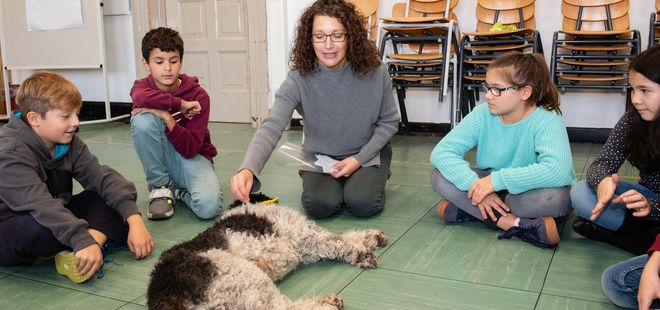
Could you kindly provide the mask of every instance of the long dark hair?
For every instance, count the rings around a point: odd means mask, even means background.
[[[304,76],[313,72],[316,68],[316,64],[317,60],[312,43],[312,29],[313,21],[315,16],[326,16],[336,18],[346,28],[347,34],[347,51],[346,56],[349,63],[351,64],[353,73],[357,75],[363,75],[377,68],[380,64],[378,52],[372,42],[367,39],[367,32],[363,25],[363,18],[357,11],[353,4],[343,0],[318,0],[303,12],[300,18],[296,31],[296,35],[291,52],[290,59],[290,67],[294,70],[298,70],[300,74]]]
[[[655,119],[651,121],[644,121],[638,111],[633,106],[629,112],[630,116],[630,125],[628,130],[624,139],[624,153],[628,155],[628,160],[633,166],[637,167],[640,171],[647,172],[660,170],[660,118],[657,114]],[[634,71],[642,75],[656,84],[660,84],[660,45],[655,45],[634,58],[630,65],[630,71]]]
[[[495,59],[493,63],[488,66],[488,70],[495,69],[500,69],[505,73],[504,78],[511,84],[519,87],[523,87],[528,85],[532,87],[532,93],[530,97],[526,102],[531,105],[540,106],[549,111],[554,111],[560,114],[558,91],[550,78],[550,73],[547,65],[542,55],[537,53],[533,54],[525,54],[515,51],[502,54]]]

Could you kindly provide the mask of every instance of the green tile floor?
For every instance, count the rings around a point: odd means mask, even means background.
[[[600,289],[600,276],[604,268],[631,255],[608,245],[584,239],[572,231],[569,225],[562,225],[562,243],[554,250],[539,249],[515,239],[499,241],[495,232],[478,223],[467,223],[463,225],[446,225],[438,219],[433,206],[439,199],[430,186],[428,157],[439,137],[394,136],[392,174],[387,186],[387,205],[382,213],[370,219],[360,219],[346,213],[317,223],[336,233],[356,228],[378,228],[388,233],[391,242],[386,248],[378,250],[380,268],[363,271],[344,263],[323,262],[297,269],[277,285],[283,293],[293,299],[331,293],[339,294],[345,300],[345,309],[614,309]],[[135,261],[127,251],[109,255],[117,264],[107,264],[105,277],[77,285],[55,272],[52,260],[44,260],[31,266],[0,267],[0,309],[146,309],[146,290],[149,273],[161,252],[179,242],[189,239],[214,223],[197,219],[185,206],[178,204],[174,217],[166,221],[146,222],[157,244],[154,253],[145,260]],[[137,186],[139,193],[139,206],[144,212],[147,205],[147,187],[141,165],[133,149],[128,124],[120,122],[83,126],[79,134],[103,163],[114,167]],[[240,163],[254,130],[249,125],[212,123],[210,127],[213,142],[219,147],[220,154],[215,161],[216,172],[222,185],[226,205],[233,200],[228,187],[230,177]],[[262,174],[264,192],[281,198],[281,204],[301,211],[301,181],[294,166],[280,156],[274,156]],[[575,172],[582,179],[601,144],[572,144]],[[282,142],[300,143],[301,131],[284,132]],[[636,170],[627,165],[623,170],[625,179],[635,180]]]

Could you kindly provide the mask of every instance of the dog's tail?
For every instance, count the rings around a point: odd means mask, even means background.
[[[147,300],[149,309],[169,310],[170,309],[183,309],[200,303],[206,300],[206,294],[209,285],[217,274],[215,266],[210,259],[198,255],[194,252],[188,249],[181,247],[175,247],[162,254],[150,276],[151,277],[147,293]]]

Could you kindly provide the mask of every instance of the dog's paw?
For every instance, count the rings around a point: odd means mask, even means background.
[[[381,248],[387,245],[388,243],[388,238],[387,236],[384,232],[376,230],[371,230],[366,234],[365,241],[365,246],[373,250],[376,249]]]
[[[329,305],[336,307],[336,309],[340,310],[343,309],[343,301],[341,297],[334,295],[328,295],[321,298],[321,303]]]
[[[377,256],[375,255],[371,252],[367,252],[363,253],[359,253],[357,256],[356,262],[354,264],[360,268],[367,269],[372,269],[377,267]]]

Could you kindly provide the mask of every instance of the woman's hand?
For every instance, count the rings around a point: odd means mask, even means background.
[[[503,216],[506,216],[510,211],[509,207],[501,200],[497,194],[491,193],[484,198],[477,206],[480,210],[481,213],[484,220],[486,220],[489,215],[493,221],[497,221],[498,219],[495,214],[495,211],[499,213]]]
[[[128,217],[127,221],[129,228],[127,243],[130,252],[133,253],[136,259],[141,259],[147,257],[152,252],[154,245],[151,235],[144,224],[143,220],[139,214],[134,214]]]
[[[620,195],[616,198],[611,201],[614,203],[625,203],[627,209],[634,209],[633,216],[640,217],[647,217],[650,213],[650,204],[648,200],[640,193],[633,189],[631,189]]]
[[[612,176],[604,178],[598,185],[597,190],[597,202],[593,210],[592,209],[591,221],[594,221],[608,204],[614,195],[615,191],[620,179],[618,174],[613,174]]]
[[[334,178],[349,177],[352,173],[359,169],[361,166],[358,160],[353,156],[351,156],[333,165],[333,169],[336,171],[331,174]]]
[[[231,179],[230,184],[231,190],[234,196],[239,200],[245,203],[249,202],[249,195],[251,191],[254,180],[254,174],[250,170],[246,169],[242,169],[234,175]]]
[[[660,267],[660,252],[653,252],[653,253],[646,264],[641,275],[639,288],[637,297],[639,309],[649,309],[652,304],[653,300],[660,298],[660,279],[659,275]]]
[[[474,182],[470,187],[468,191],[468,196],[472,201],[472,205],[477,205],[481,203],[486,196],[494,192],[492,181],[490,175],[485,177],[481,178]]]

